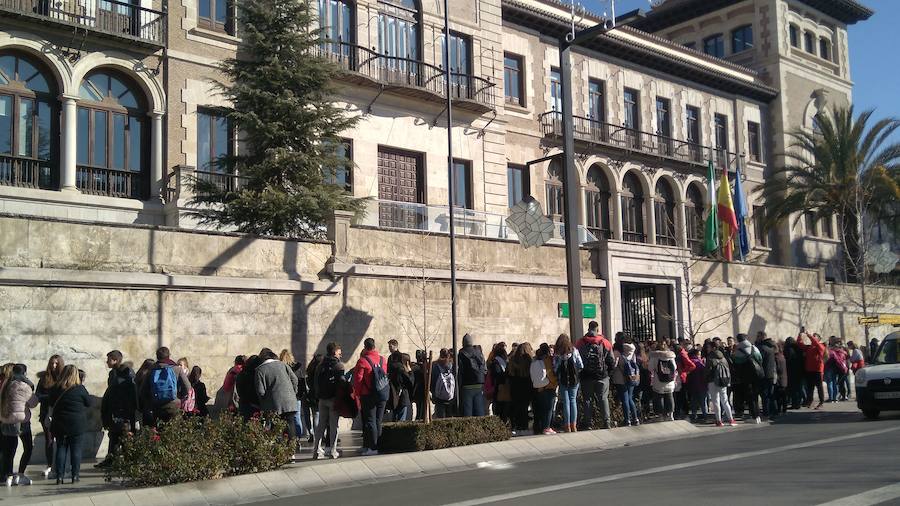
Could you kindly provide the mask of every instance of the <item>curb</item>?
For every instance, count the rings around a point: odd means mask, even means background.
[[[709,429],[697,427],[686,421],[675,421],[606,430],[596,430],[550,436],[523,436],[506,441],[429,451],[381,455],[370,457],[349,457],[327,462],[307,461],[269,472],[236,476],[221,479],[150,488],[117,490],[94,493],[61,495],[44,502],[29,503],[35,506],[225,506],[304,495],[332,489],[363,485],[388,480],[396,480],[473,469],[479,464],[491,461],[527,461],[648,443],[667,439],[702,436],[714,432]]]

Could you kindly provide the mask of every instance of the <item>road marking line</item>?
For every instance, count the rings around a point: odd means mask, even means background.
[[[871,506],[883,503],[900,497],[900,483],[897,483],[876,489],[824,503],[818,506]]]
[[[483,497],[476,499],[445,504],[445,506],[476,506],[495,502],[512,500],[530,496],[566,490],[574,488],[642,476],[672,471],[747,458],[779,453],[842,441],[872,436],[900,430],[900,426],[834,437],[760,450],[740,453],[662,466],[588,479],[540,487],[514,492]]]

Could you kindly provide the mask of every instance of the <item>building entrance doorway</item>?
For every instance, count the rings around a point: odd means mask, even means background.
[[[653,341],[666,337],[675,337],[673,321],[672,286],[664,284],[651,284],[622,282],[621,287],[621,295],[623,332],[636,341]]]

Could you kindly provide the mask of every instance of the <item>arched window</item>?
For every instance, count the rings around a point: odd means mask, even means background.
[[[100,69],[87,75],[80,85],[79,94],[80,98],[77,110],[77,161],[76,186],[85,193],[128,198],[145,199],[147,194],[148,136],[146,103],[140,89],[127,77],[108,69]]]
[[[675,202],[674,193],[669,183],[664,179],[660,179],[656,184],[654,201],[655,213],[655,220],[656,242],[661,245],[675,246],[677,242],[675,235]]]
[[[600,167],[595,165],[588,170],[585,191],[585,205],[587,228],[597,239],[610,239],[612,236],[610,228],[610,198],[611,194],[608,180]]]
[[[623,179],[623,188],[621,196],[622,210],[623,240],[633,242],[646,242],[646,237],[644,230],[644,214],[643,210],[644,200],[644,196],[640,182],[634,172],[628,172]]]
[[[704,254],[703,247],[703,240],[704,224],[703,217],[704,207],[702,197],[702,191],[697,184],[693,183],[688,187],[687,198],[685,204],[685,222],[688,246],[694,255],[700,256]]]
[[[57,172],[52,170],[58,147],[58,118],[57,93],[52,77],[39,62],[27,56],[16,53],[0,53],[0,184],[38,188],[54,188],[58,185]]]
[[[378,53],[384,56],[381,62],[381,66],[393,71],[404,73],[411,76],[421,75],[417,65],[412,62],[419,60],[419,40],[421,17],[419,6],[417,0],[379,0],[378,5],[379,10],[378,19]]]
[[[564,215],[563,185],[562,180],[562,170],[558,161],[554,160],[549,164],[547,172],[547,178],[545,182],[547,204],[547,215],[551,217],[558,215],[561,221]]]

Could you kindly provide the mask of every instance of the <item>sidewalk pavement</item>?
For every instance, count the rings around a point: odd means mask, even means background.
[[[91,463],[84,463],[79,484],[55,485],[55,481],[39,478],[42,466],[33,466],[28,473],[34,481],[32,486],[20,486],[0,490],[0,504],[25,504],[39,506],[131,506],[199,506],[240,504],[268,499],[296,496],[331,489],[362,485],[376,481],[396,480],[552,457],[562,455],[644,444],[662,440],[701,436],[728,431],[769,426],[744,424],[736,428],[719,428],[709,425],[696,425],[686,421],[650,423],[635,427],[588,431],[550,436],[520,436],[508,441],[421,452],[390,454],[368,457],[357,457],[355,451],[361,444],[360,432],[342,433],[342,457],[337,460],[315,461],[311,459],[311,445],[304,444],[302,453],[309,458],[272,472],[237,476],[214,480],[140,489],[127,488],[117,483],[105,482],[101,471],[94,469]],[[826,406],[827,411],[845,411],[856,407],[850,403]]]

